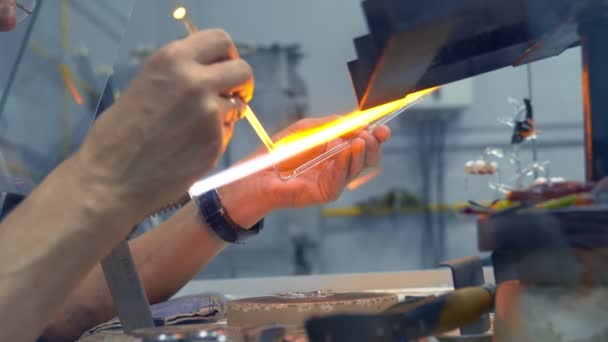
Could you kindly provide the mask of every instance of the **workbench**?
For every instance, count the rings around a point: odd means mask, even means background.
[[[453,289],[451,271],[447,268],[440,269],[379,273],[294,276],[257,278],[244,278],[209,280],[196,280],[190,282],[172,298],[176,298],[198,294],[218,294],[229,300],[247,297],[252,297],[297,291],[330,290],[334,292],[388,292],[396,294],[402,300],[406,295],[411,296],[429,295],[445,292]],[[122,334],[119,330],[102,333],[81,339],[82,342],[130,342],[139,340]],[[493,269],[484,267],[484,275],[487,282],[493,283]]]

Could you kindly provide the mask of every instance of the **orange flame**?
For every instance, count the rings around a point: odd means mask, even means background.
[[[382,170],[381,168],[377,168],[372,170],[372,171],[357,178],[352,181],[347,185],[347,189],[352,190],[350,191],[354,190],[367,183],[381,174]]]
[[[298,132],[278,141],[270,153],[239,164],[196,183],[189,190],[190,195],[194,197],[216,188],[220,187],[268,168],[280,162],[293,157],[313,148],[338,138],[367,125],[377,121],[399,109],[435,91],[438,87],[410,94],[401,99],[382,105],[365,110],[356,110],[332,122],[310,129]]]
[[[69,91],[76,104],[80,105],[84,105],[84,100],[76,86],[73,81],[73,76],[68,66],[62,63],[61,67],[61,71],[65,86]]]
[[[401,99],[365,110],[357,110],[334,121],[308,130],[297,132],[279,141],[275,145],[275,151],[286,149],[296,149],[303,151],[321,145],[374,122],[395,111],[435,91],[439,87],[435,87],[410,94]]]

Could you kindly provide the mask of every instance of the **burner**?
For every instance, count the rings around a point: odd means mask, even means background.
[[[273,325],[300,327],[309,317],[340,313],[379,313],[397,302],[399,298],[395,294],[372,293],[333,293],[329,291],[314,291],[310,292],[296,292],[284,293],[271,296],[241,299],[229,302],[227,306],[228,326],[238,328]]]

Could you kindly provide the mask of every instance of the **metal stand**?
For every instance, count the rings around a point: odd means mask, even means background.
[[[427,113],[422,111],[415,127],[418,135],[418,161],[422,182],[421,196],[423,208],[422,225],[423,229],[422,238],[422,267],[433,267],[443,259],[445,251],[446,226],[444,209],[439,207],[436,212],[430,207],[433,200],[437,203],[444,203],[444,173],[446,129],[449,119],[457,116],[457,113],[443,112]],[[411,115],[408,120],[414,120]]]
[[[155,326],[148,300],[135,266],[129,246],[128,241],[125,239],[119,243],[101,263],[105,278],[111,293],[114,304],[118,312],[123,331],[128,332],[142,328],[149,328]]]
[[[485,279],[483,272],[483,266],[480,257],[464,257],[464,258],[442,262],[440,265],[451,268],[453,281],[454,289],[459,289],[467,287],[478,286],[484,285]],[[485,314],[480,317],[478,321],[460,327],[460,331],[462,335],[475,335],[487,333],[491,326],[490,319],[488,314]]]
[[[583,90],[585,138],[586,174],[588,181],[597,181],[608,175],[608,89],[606,81],[608,77],[608,46],[605,41],[608,36],[608,8],[602,7],[587,12],[579,19],[579,33],[581,37],[583,69]]]

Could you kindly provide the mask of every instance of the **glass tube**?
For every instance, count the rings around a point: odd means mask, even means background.
[[[322,163],[335,156],[351,145],[352,140],[346,141],[336,146],[296,168],[290,173],[283,175],[279,169],[279,163],[275,164],[275,172],[278,178],[279,178],[283,181],[289,181],[306,172],[316,167]],[[395,110],[389,114],[380,118],[368,126],[367,130],[371,133],[378,127],[386,124],[393,119],[399,116],[405,112],[420,101],[427,96],[422,96]]]

